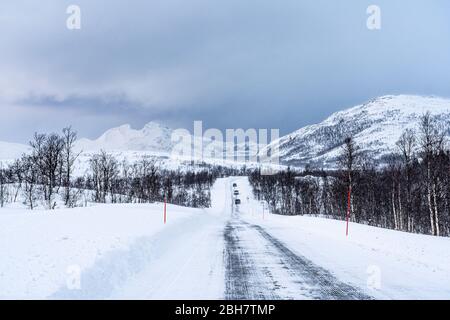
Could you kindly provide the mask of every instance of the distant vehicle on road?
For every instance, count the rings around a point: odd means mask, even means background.
[[[235,199],[235,205],[240,205],[241,204],[241,200],[239,199]]]
[[[233,183],[233,188],[237,187],[237,184],[235,183]]]
[[[234,195],[239,195],[239,191],[238,190],[234,190]]]

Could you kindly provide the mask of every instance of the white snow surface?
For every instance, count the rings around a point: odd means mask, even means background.
[[[155,299],[176,298],[219,298],[223,296],[222,237],[220,228],[224,225],[222,197],[224,182],[219,182],[213,187],[218,198],[213,196],[213,207],[206,210],[167,205],[167,224],[163,224],[163,203],[96,205],[82,208],[32,211],[19,208],[0,209],[0,252],[2,259],[0,266],[0,299],[62,299],[151,298]],[[73,270],[81,270],[80,290],[73,287]]]
[[[23,153],[28,153],[30,148],[27,146],[23,144],[15,143],[4,142],[0,141],[0,162],[4,162],[7,163],[21,157]]]
[[[94,140],[83,138],[76,142],[76,149],[88,152],[89,151],[93,151],[97,152],[101,150],[112,151],[145,151],[168,152],[172,149],[171,135],[173,130],[157,122],[148,122],[142,129],[138,130],[134,129],[128,124],[123,125],[115,128],[109,129],[98,138]]]
[[[330,271],[339,280],[359,288],[363,292],[377,299],[450,299],[450,239],[405,233],[351,223],[349,237],[345,237],[345,222],[313,217],[289,216],[275,216],[262,209],[261,204],[253,199],[247,177],[218,179],[212,190],[212,208],[203,210],[168,205],[168,222],[163,224],[163,203],[95,205],[81,208],[31,211],[19,208],[0,209],[0,298],[44,299],[220,299],[225,297],[224,229],[231,216],[231,183],[237,183],[242,203],[239,209],[241,219],[261,227],[295,253]],[[76,268],[81,271],[80,289],[70,288]],[[255,252],[265,249],[251,239],[245,239],[246,246],[252,246]],[[379,276],[379,288],[366,285],[374,277]],[[271,259],[261,251],[259,263],[263,265]],[[271,271],[274,276],[285,274],[281,269]],[[281,288],[280,293],[292,293],[289,288]],[[281,283],[290,283],[285,279],[277,279]]]

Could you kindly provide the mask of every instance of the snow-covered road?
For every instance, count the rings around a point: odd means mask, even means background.
[[[259,226],[249,224],[237,218],[228,224],[225,230],[226,248],[225,254],[226,262],[226,298],[234,300],[249,299],[324,299],[328,300],[343,299],[347,300],[356,299],[370,299],[370,297],[353,287],[340,281],[327,271],[301,256],[295,254],[277,239],[272,236]]]
[[[232,206],[232,214],[225,228],[224,234],[225,242],[225,265],[226,271],[225,275],[226,287],[225,295],[227,299],[347,299],[370,299],[370,297],[364,294],[360,290],[338,280],[326,270],[316,265],[304,257],[295,254],[279,240],[274,237],[261,227],[244,221],[241,217],[240,206]],[[249,202],[253,199],[250,190],[242,183],[236,183],[240,193],[237,197]],[[242,179],[232,180],[233,183],[242,182]]]
[[[244,177],[218,179],[212,190],[212,207],[204,210],[168,205],[168,224],[162,224],[162,204],[97,205],[93,207],[35,212],[12,208],[0,210],[0,251],[2,258],[0,269],[0,298],[103,299],[357,299],[384,298],[388,299],[423,298],[445,299],[450,297],[450,253],[450,239],[408,234],[394,231],[352,224],[350,237],[344,237],[343,222],[311,217],[275,216],[267,213],[253,197],[248,179]],[[74,274],[73,267],[80,268],[79,286],[73,286]],[[233,183],[241,194],[233,197]],[[238,206],[233,205],[235,197],[243,202]]]

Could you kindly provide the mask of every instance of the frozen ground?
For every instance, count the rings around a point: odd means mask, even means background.
[[[167,226],[163,224],[163,204],[150,205],[100,205],[84,208],[34,212],[21,209],[0,209],[0,251],[1,255],[0,274],[0,298],[108,298],[116,295],[116,291],[151,265],[161,270],[181,267],[176,260],[183,257],[184,252],[179,252],[179,246],[188,240],[191,245],[200,236],[195,232],[197,223],[209,215],[201,210],[169,205]],[[164,258],[174,256],[173,265],[164,265]],[[78,291],[76,278],[78,271],[81,271],[80,289]],[[156,272],[152,281],[161,276]],[[173,279],[173,275],[167,274],[166,279]],[[68,287],[76,290],[67,290]]]
[[[213,207],[206,210],[168,206],[168,223],[163,225],[162,204],[140,205],[100,205],[84,208],[32,212],[18,208],[0,209],[0,298],[7,299],[14,298],[139,299],[218,299],[222,298],[255,299],[269,298],[282,299],[366,299],[371,298],[394,299],[446,299],[450,298],[450,239],[409,234],[354,224],[350,225],[350,238],[345,237],[345,226],[343,222],[318,218],[275,216],[263,211],[259,202],[253,200],[247,178],[218,179],[213,189]],[[232,206],[232,183],[237,183],[242,203],[238,208]]]

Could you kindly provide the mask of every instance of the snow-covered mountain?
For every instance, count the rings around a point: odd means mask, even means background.
[[[13,143],[5,142],[0,141],[0,161],[8,162],[18,158],[23,154],[28,152],[31,149],[26,145],[17,143]]]
[[[304,127],[273,142],[269,145],[272,149],[275,143],[279,145],[278,149],[281,164],[302,167],[309,164],[319,167],[330,168],[335,166],[336,158],[340,153],[343,142],[346,137],[352,136],[358,146],[372,158],[381,161],[385,155],[396,150],[396,142],[406,128],[417,129],[420,116],[428,111],[438,119],[442,125],[449,127],[450,119],[450,100],[441,98],[405,95],[379,97],[363,104],[333,114],[321,123]],[[77,141],[76,148],[83,151],[81,162],[89,158],[90,154],[103,150],[131,159],[139,158],[143,155],[151,155],[171,160],[173,168],[179,164],[179,159],[172,159],[170,154],[175,145],[171,140],[173,129],[156,122],[150,122],[141,129],[137,130],[125,125],[108,130],[98,138],[94,140],[84,138]],[[28,146],[14,143],[0,142],[0,160],[10,160],[18,157],[29,150]],[[222,158],[223,145],[213,143],[216,156]],[[203,140],[203,147],[212,142]],[[207,160],[208,156],[203,154],[203,159]],[[192,137],[192,142],[199,140]],[[202,154],[195,154],[196,159]],[[209,161],[215,163],[214,158]]]
[[[150,122],[139,130],[134,129],[128,124],[108,130],[97,139],[93,140],[84,138],[77,141],[76,146],[79,150],[94,152],[102,150],[109,151],[137,151],[160,152],[170,152],[172,149],[172,144],[171,139],[172,129],[157,122]]]
[[[138,130],[131,128],[128,124],[108,130],[98,138],[94,140],[83,138],[76,142],[76,149],[85,153],[92,153],[102,150],[110,152],[132,153],[137,154],[142,153],[165,157],[178,154],[178,150],[183,149],[187,152],[191,153],[197,159],[203,158],[206,159],[222,159],[224,156],[225,145],[221,142],[213,140],[213,141],[206,137],[198,137],[191,134],[185,136],[180,141],[179,136],[174,136],[175,142],[171,140],[174,130],[164,125],[157,122],[148,122],[142,129]],[[246,154],[246,143],[239,143],[236,150],[239,150],[239,154]],[[258,146],[253,142],[246,142],[252,145],[253,150],[257,150]],[[194,148],[194,145],[202,147]]]
[[[279,144],[279,150],[280,162],[285,165],[302,166],[309,164],[327,168],[334,166],[336,158],[340,154],[342,145],[345,138],[351,136],[362,151],[377,160],[382,160],[385,154],[396,151],[396,143],[405,129],[409,128],[417,130],[420,117],[428,111],[443,125],[448,126],[450,122],[450,100],[441,98],[404,95],[386,96],[374,99],[366,103],[333,114],[321,123],[304,127],[273,142],[269,147],[273,147],[275,143]]]

